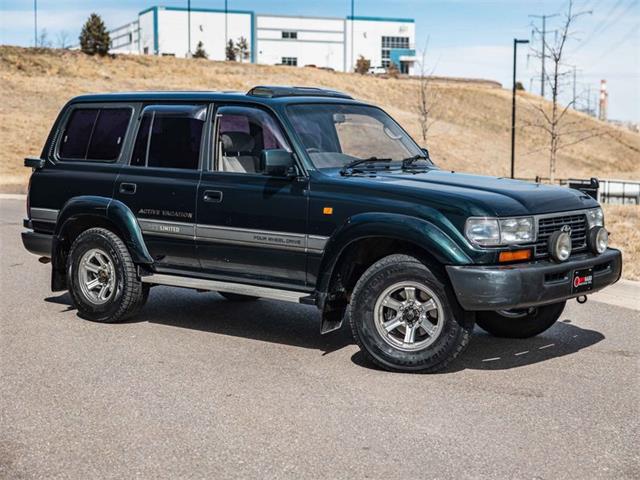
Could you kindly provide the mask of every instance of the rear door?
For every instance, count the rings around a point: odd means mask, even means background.
[[[142,111],[129,163],[122,167],[115,186],[115,197],[127,205],[136,216],[141,227],[146,244],[159,269],[200,270],[195,248],[196,195],[200,174],[200,167],[204,154],[205,144],[204,140],[208,106],[203,104],[174,104],[168,105],[157,104],[146,106]]]
[[[302,175],[296,178],[268,176],[261,171],[260,154],[264,149],[283,149],[291,151],[290,143],[276,118],[269,112],[256,106],[243,106],[221,105],[216,109],[212,160],[203,173],[197,196],[197,242],[199,257],[204,270],[219,277],[277,286],[305,287],[306,277],[308,179]]]

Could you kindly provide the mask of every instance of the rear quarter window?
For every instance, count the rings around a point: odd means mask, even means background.
[[[64,160],[114,161],[119,157],[133,110],[127,106],[120,108],[77,108],[72,111],[64,129],[59,148],[59,157]]]

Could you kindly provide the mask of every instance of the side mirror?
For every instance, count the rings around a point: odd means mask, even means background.
[[[421,149],[423,153],[427,159],[430,159],[430,155],[428,149],[423,147],[422,149],[421,147]]]
[[[268,150],[262,150],[260,158],[260,169],[265,175],[286,177],[291,176],[295,176],[297,175],[293,154],[283,149],[270,149]]]

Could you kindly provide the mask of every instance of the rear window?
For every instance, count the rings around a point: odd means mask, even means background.
[[[197,105],[158,105],[145,108],[134,146],[130,165],[163,168],[198,169],[203,129],[206,115],[206,107]]]
[[[132,108],[78,108],[71,113],[63,134],[59,150],[59,156],[66,160],[92,160],[113,161],[119,157],[125,136],[132,114]]]

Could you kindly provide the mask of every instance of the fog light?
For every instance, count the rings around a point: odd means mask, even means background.
[[[608,245],[608,231],[603,227],[597,226],[589,229],[588,239],[588,243],[589,247],[594,253],[599,254],[603,253],[607,249]]]
[[[549,236],[548,247],[551,257],[560,263],[568,259],[571,253],[572,247],[572,242],[570,234],[566,232],[558,231]]]

